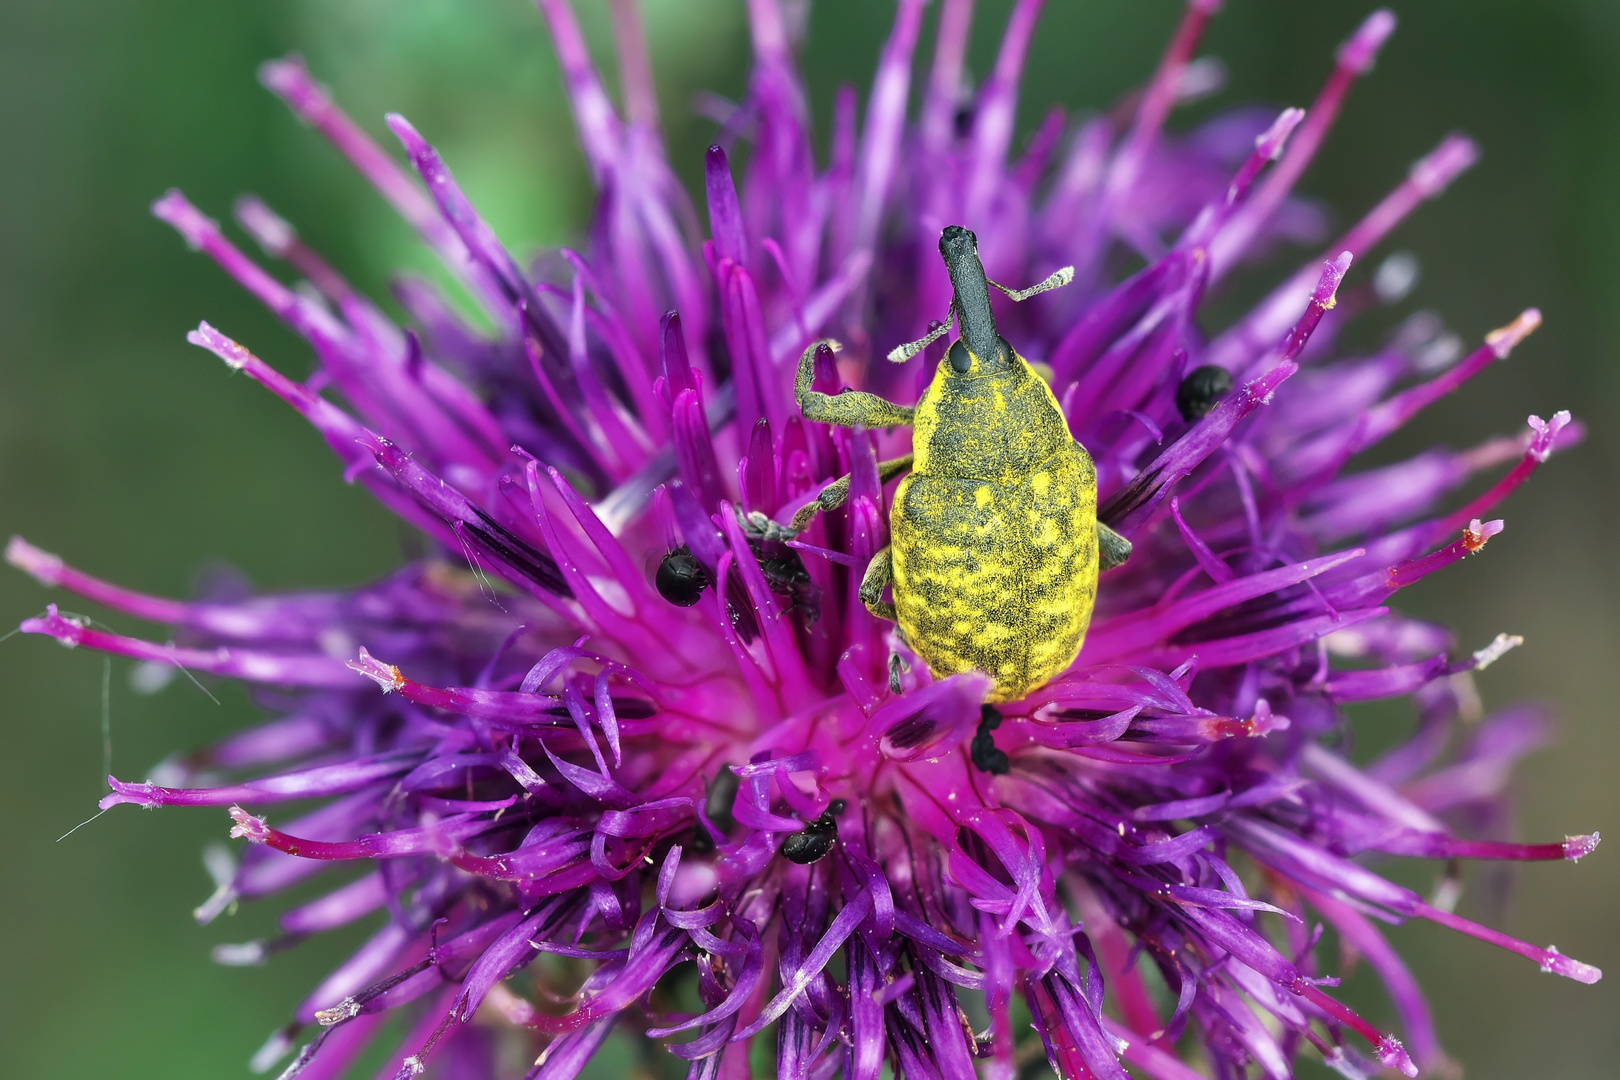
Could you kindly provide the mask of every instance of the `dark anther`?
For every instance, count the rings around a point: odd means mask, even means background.
[[[782,843],[781,854],[792,862],[802,865],[814,863],[830,853],[837,840],[837,828],[835,818],[845,810],[847,804],[841,799],[834,799],[824,813],[800,832],[789,835]]]
[[[955,136],[959,139],[965,139],[972,134],[974,124],[975,114],[972,104],[970,102],[959,105],[953,116],[953,129]]]
[[[934,730],[935,722],[927,716],[919,715],[903,719],[890,728],[886,734],[891,744],[898,749],[908,749],[921,744]]]
[[[686,546],[682,545],[671,551],[661,559],[655,577],[655,584],[660,596],[676,606],[688,607],[695,605],[709,584],[708,575]]]
[[[483,511],[474,509],[480,523],[464,522],[460,525],[478,544],[494,556],[556,595],[568,597],[572,594],[556,562],[549,555],[539,551],[504,527]]]
[[[705,815],[723,838],[729,835],[734,825],[732,809],[739,786],[739,778],[730,768],[722,768],[708,788],[705,801]],[[716,843],[708,828],[700,821],[694,828],[689,843],[689,851],[698,854],[706,854],[715,850]]]
[[[986,704],[981,706],[981,721],[970,745],[970,756],[975,767],[987,773],[1001,776],[1009,772],[1010,760],[1007,754],[996,746],[992,733],[1002,723],[1002,715],[993,706]]]
[[[1233,384],[1232,375],[1225,369],[1216,365],[1204,365],[1190,371],[1179,385],[1176,396],[1177,407],[1183,418],[1190,422],[1208,415],[1222,398],[1231,391]]]

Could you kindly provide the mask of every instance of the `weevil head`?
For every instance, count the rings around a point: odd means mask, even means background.
[[[1014,350],[997,331],[990,303],[989,286],[978,252],[976,234],[965,228],[953,224],[942,231],[939,248],[951,278],[954,292],[953,305],[959,324],[960,336],[946,355],[952,372],[959,376],[979,377],[998,374],[1012,369],[1016,363]]]

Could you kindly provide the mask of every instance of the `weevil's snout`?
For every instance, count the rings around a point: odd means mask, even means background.
[[[957,225],[950,225],[943,229],[939,243],[939,249],[948,266],[965,258],[977,259],[977,236],[972,231]]]
[[[990,304],[988,283],[978,252],[976,234],[963,227],[951,224],[942,231],[939,248],[951,278],[954,292],[953,305],[960,327],[960,337],[947,354],[952,371],[962,376],[974,371],[973,359],[978,359],[977,374],[988,375],[1010,370],[1015,355],[1009,344],[998,334]]]

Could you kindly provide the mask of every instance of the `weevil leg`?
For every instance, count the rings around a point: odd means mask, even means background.
[[[865,572],[859,588],[859,597],[873,616],[893,622],[898,620],[895,605],[881,600],[883,589],[893,582],[892,547],[887,545],[874,555]]]
[[[901,693],[903,689],[901,679],[902,672],[909,671],[909,667],[899,653],[891,651],[888,658],[888,671],[889,687],[892,693]]]
[[[1132,547],[1131,542],[1101,522],[1097,522],[1097,527],[1099,558],[1099,571],[1105,571],[1125,563],[1131,555]]]
[[[824,487],[815,500],[800,508],[791,520],[789,527],[795,534],[806,529],[816,513],[836,509],[847,500],[851,477],[847,474]],[[911,453],[902,457],[878,463],[880,483],[885,484],[912,467],[914,457]]]
[[[885,428],[912,424],[914,415],[913,408],[892,403],[876,395],[857,391],[848,391],[835,395],[821,393],[811,388],[814,371],[814,360],[818,350],[827,347],[826,342],[816,342],[802,354],[795,381],[795,397],[805,419],[848,427]]]

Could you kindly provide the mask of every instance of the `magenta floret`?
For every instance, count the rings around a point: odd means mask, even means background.
[[[101,806],[228,806],[242,862],[212,857],[218,889],[196,912],[201,923],[356,861],[370,871],[284,913],[277,938],[218,946],[220,963],[260,964],[309,935],[373,919],[373,936],[311,993],[253,1061],[268,1069],[310,1035],[282,1076],[335,1076],[373,1041],[390,1009],[414,1017],[388,1068],[406,1078],[437,1062],[484,1070],[494,1038],[524,1040],[530,1080],[575,1077],[615,1028],[665,1044],[694,1079],[742,1077],[765,1039],[781,1076],[1011,1078],[1033,1052],[1066,1078],[1186,1080],[1203,1074],[1175,1051],[1190,1025],[1214,1075],[1286,1077],[1307,1052],[1349,1077],[1447,1066],[1423,993],[1375,923],[1421,918],[1516,952],[1552,974],[1594,983],[1598,969],[1455,915],[1453,889],[1426,900],[1367,866],[1369,856],[1576,862],[1597,849],[1597,833],[1542,844],[1462,834],[1548,727],[1535,709],[1508,709],[1467,726],[1472,678],[1522,642],[1506,633],[1476,650],[1390,606],[1397,592],[1481,550],[1504,527],[1495,507],[1583,429],[1564,411],[1472,448],[1356,471],[1358,457],[1508,355],[1541,321],[1529,308],[1464,357],[1433,316],[1417,315],[1368,356],[1335,348],[1345,319],[1404,290],[1346,280],[1393,228],[1478,158],[1472,141],[1450,135],[1357,224],[1210,340],[1196,321],[1205,296],[1237,262],[1299,236],[1316,218],[1291,192],[1395,23],[1378,10],[1348,39],[1311,110],[1230,114],[1187,136],[1165,130],[1176,102],[1210,89],[1195,52],[1217,0],[1193,0],[1156,73],[1129,106],[1072,126],[1057,111],[1010,157],[1020,75],[1042,3],[1017,2],[991,73],[972,91],[964,67],[972,3],[944,0],[916,124],[906,120],[925,2],[901,0],[862,116],[851,92],[836,103],[828,168],[818,168],[788,23],[775,0],[749,0],[755,70],[704,162],[708,234],[665,159],[645,39],[632,2],[613,3],[625,113],[608,97],[567,0],[540,0],[601,202],[584,246],[530,268],[503,247],[423,133],[390,114],[413,175],[338,108],[296,57],[264,65],[260,79],[354,164],[444,261],[494,328],[480,331],[429,284],[399,283],[410,326],[396,324],[256,198],[235,205],[242,229],[310,286],[287,288],[175,191],[152,209],[311,343],[317,374],[296,382],[204,321],[187,338],[286,401],[328,441],[345,472],[431,539],[432,554],[355,591],[180,602],[119,588],[15,537],[6,559],[41,582],[174,629],[163,644],[124,636],[52,607],[20,628],[56,641],[253,683],[273,717],[134,783],[113,779]],[[857,596],[862,569],[888,543],[889,461],[909,451],[909,432],[832,429],[798,415],[793,370],[807,349],[819,393],[856,389],[914,402],[948,346],[951,287],[935,244],[951,223],[974,229],[990,277],[1017,285],[1072,267],[1073,285],[997,312],[1006,338],[1045,369],[1071,429],[1096,459],[1101,519],[1135,545],[1129,562],[1104,574],[1090,636],[1074,665],[1021,700],[985,706],[989,675],[938,678]],[[1315,944],[1323,924],[1377,973],[1393,1000],[1405,1043],[1339,1002]],[[1409,696],[1420,717],[1412,738],[1363,766],[1334,749],[1350,703]],[[796,535],[782,524],[846,472],[850,498]],[[1460,508],[1444,500],[1485,469],[1507,470]],[[250,807],[321,800],[275,827]],[[1123,282],[1109,278],[1123,251],[1146,264]],[[1221,389],[1189,410],[1184,379]]]

